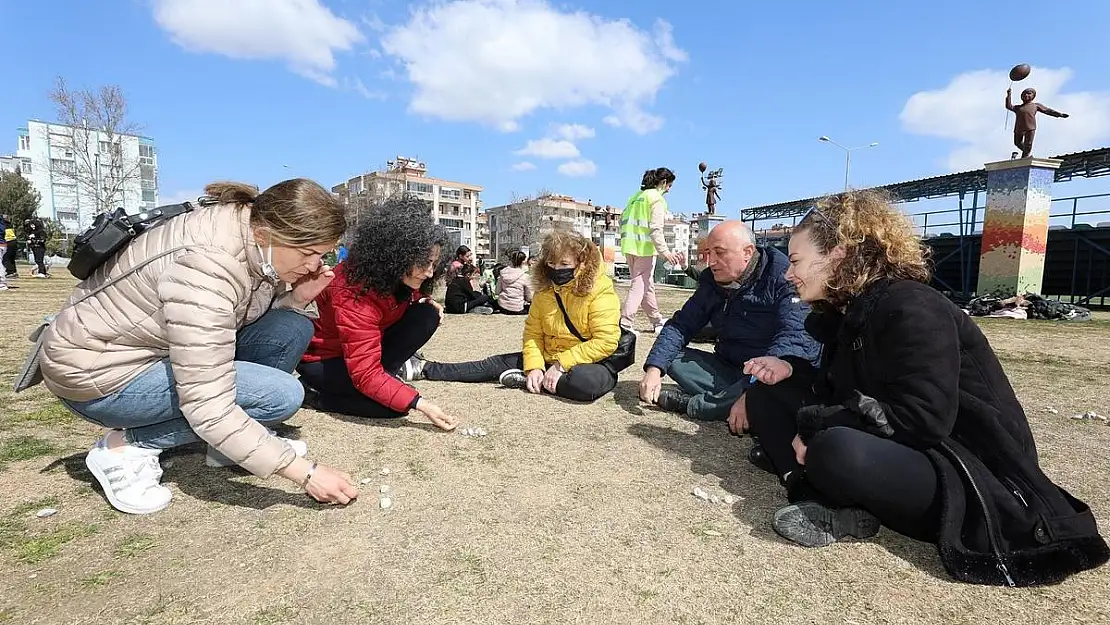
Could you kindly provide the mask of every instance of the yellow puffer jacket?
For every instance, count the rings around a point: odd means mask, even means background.
[[[536,291],[525,326],[523,341],[524,370],[545,369],[547,365],[558,361],[567,372],[579,364],[595,363],[611,355],[616,349],[620,336],[620,302],[610,278],[599,274],[600,259],[580,265],[574,280],[564,286],[556,286],[550,283],[542,267],[537,266],[533,276],[533,283]],[[573,324],[587,341],[580,341],[568,329],[555,298],[556,291],[562,300]]]

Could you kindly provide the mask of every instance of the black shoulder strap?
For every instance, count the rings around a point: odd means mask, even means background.
[[[559,294],[555,291],[554,295],[557,303],[562,313],[566,325],[569,331],[578,339],[583,342],[587,341],[572,323],[562,300]]]

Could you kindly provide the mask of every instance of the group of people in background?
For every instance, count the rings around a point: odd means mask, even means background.
[[[0,272],[0,291],[9,289],[9,280],[19,277],[16,262],[19,251],[19,236],[16,225],[8,214],[0,215],[0,231],[3,235],[0,241],[0,258],[2,258],[2,272]],[[30,275],[37,278],[48,278],[49,274],[45,259],[49,235],[44,221],[36,215],[23,220],[22,228],[23,236],[29,251],[34,260],[34,266]]]
[[[1110,556],[1090,510],[1043,474],[1026,416],[985,336],[957,307],[928,286],[927,256],[907,221],[882,194],[851,191],[820,200],[797,226],[787,252],[759,244],[746,224],[727,220],[710,231],[694,264],[698,287],[671,319],[662,318],[651,277],[658,258],[680,267],[685,259],[667,247],[661,230],[675,173],[663,167],[647,171],[621,218],[621,245],[633,278],[623,308],[595,243],[576,232],[554,231],[543,240],[529,270],[524,252],[510,253],[491,293],[481,291],[471,250],[461,247],[449,258],[448,234],[417,197],[393,197],[372,208],[350,233],[340,204],[320,185],[304,179],[287,180],[263,191],[238,183],[214,183],[205,189],[217,204],[182,215],[144,233],[80,284],[41,338],[37,364],[48,388],[74,413],[107,429],[85,460],[112,505],[125,512],[147,514],[169,506],[172,495],[161,483],[160,451],[196,441],[208,443],[206,462],[213,467],[237,465],[262,478],[280,474],[323,503],[347,504],[359,495],[351,476],[313,460],[304,442],[282,438],[272,428],[305,406],[324,412],[379,419],[420,414],[444,431],[456,427],[455,408],[426,399],[414,383],[424,380],[488,383],[585,403],[612,393],[620,373],[636,359],[635,313],[642,306],[657,337],[645,359],[638,391],[643,402],[696,419],[725,421],[730,432],[758,438],[748,458],[783,484],[784,502],[768,522],[786,540],[812,548],[876,534],[881,526],[936,545],[947,571],[964,582],[1018,585],[1046,584],[1103,564]],[[494,295],[502,313],[526,315],[519,349],[459,363],[434,361],[421,354],[447,313],[493,312]],[[323,262],[343,237],[346,257],[334,269]],[[689,344],[712,327],[712,352]],[[449,276],[445,305],[433,299],[433,290]],[[573,413],[573,405],[553,404],[552,410]]]

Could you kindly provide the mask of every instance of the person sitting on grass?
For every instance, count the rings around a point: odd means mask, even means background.
[[[449,282],[445,298],[445,304],[446,312],[450,314],[464,314],[469,313],[487,315],[495,313],[493,299],[475,288],[478,271],[475,265],[468,263],[463,265],[458,269],[456,277]]]
[[[784,538],[808,547],[824,546],[847,536],[870,538],[883,526],[937,546],[943,567],[959,581],[983,584],[1024,586],[1054,583],[1107,562],[1110,552],[1088,507],[1055,484],[1042,471],[1029,421],[1000,363],[978,325],[946,297],[930,287],[927,256],[908,219],[879,192],[854,191],[824,199],[798,224],[789,242],[789,277],[802,300],[814,306],[805,326],[825,347],[814,395],[801,410],[766,399],[759,386],[749,391],[748,413],[751,426],[786,484],[790,504],[774,513],[773,529]]]
[[[522,351],[497,355],[478,361],[458,363],[441,363],[414,359],[413,365],[405,370],[411,380],[421,379],[468,382],[498,381],[505,386],[535,393],[547,392],[573,401],[592,402],[610,392],[616,385],[617,373],[602,361],[614,353],[620,339],[620,303],[610,278],[601,272],[601,256],[596,245],[578,233],[558,231],[546,236],[531,276],[536,294],[525,322]],[[559,300],[574,326],[585,340],[579,340],[568,327]]]
[[[440,255],[448,240],[447,231],[430,218],[425,202],[414,196],[402,196],[375,206],[362,219],[350,245],[347,259],[336,268],[336,278],[316,299],[320,312],[311,341],[298,369],[305,389],[306,406],[321,411],[368,418],[399,418],[416,409],[442,430],[455,428],[456,420],[398,378],[406,364],[435,333],[442,318],[442,309],[431,297],[432,290],[446,270]]]
[[[358,494],[348,475],[307,460],[305,442],[277,437],[269,427],[287,420],[300,409],[304,390],[291,373],[312,337],[312,301],[335,275],[321,259],[335,247],[346,226],[343,207],[320,185],[304,178],[279,183],[262,192],[246,184],[225,182],[209,184],[204,191],[217,204],[198,208],[142,233],[74,288],[69,302],[43,334],[40,363],[44,383],[73,413],[108,430],[84,460],[112,506],[125,513],[148,514],[168,507],[173,493],[158,483],[162,474],[158,458],[163,450],[201,441],[208,443],[208,466],[238,465],[261,478],[278,474],[298,484],[319,502],[346,504]]]
[[[514,315],[520,315],[527,314],[533,297],[528,271],[523,267],[527,256],[521,251],[517,250],[509,254],[510,266],[501,268],[497,283],[498,305],[503,314]]]

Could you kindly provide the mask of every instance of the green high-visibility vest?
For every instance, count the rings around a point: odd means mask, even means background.
[[[666,201],[660,190],[654,189],[640,190],[630,198],[621,217],[621,250],[623,254],[642,256],[654,256],[657,252],[650,235],[650,222],[653,202],[662,201],[664,210],[666,209]]]

